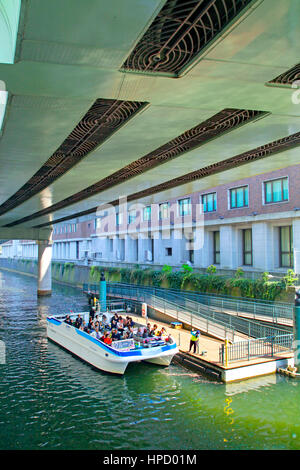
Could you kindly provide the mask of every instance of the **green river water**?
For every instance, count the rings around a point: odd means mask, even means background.
[[[87,310],[87,300],[80,290],[70,287],[54,284],[52,297],[40,299],[36,298],[36,279],[0,270],[0,339],[5,345],[5,363],[0,365],[0,449],[62,449],[135,450],[139,449],[182,450],[221,450],[226,449],[243,450],[300,449],[300,382],[277,375],[272,375],[227,385],[213,381],[173,364],[168,369],[142,363],[129,366],[124,377],[111,376],[94,370],[46,339],[46,318],[48,314]]]

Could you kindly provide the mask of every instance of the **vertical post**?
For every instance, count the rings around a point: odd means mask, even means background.
[[[228,339],[225,339],[225,367],[228,367]]]
[[[48,296],[52,294],[52,284],[51,271],[52,249],[52,240],[50,239],[48,240],[40,240],[36,243],[38,243],[38,279],[37,296]]]
[[[295,291],[295,297],[294,318],[294,364],[297,368],[300,364],[300,290]]]
[[[106,282],[105,277],[103,272],[101,273],[100,282],[99,296],[100,310],[103,312],[107,311],[106,310],[106,294],[107,296],[106,287]]]

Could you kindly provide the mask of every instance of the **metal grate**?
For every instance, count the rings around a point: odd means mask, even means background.
[[[97,99],[75,128],[56,151],[32,177],[28,182],[24,185],[12,196],[0,206],[0,215],[1,215],[21,204],[48,186],[78,163],[90,152],[102,143],[116,131],[135,114],[143,108],[147,103],[139,102],[123,101],[112,99]]]
[[[277,85],[287,85],[291,86],[296,83],[294,82],[300,81],[300,64],[296,64],[295,66],[280,75],[272,80],[268,82],[268,84]]]
[[[236,128],[243,124],[247,123],[266,114],[262,111],[250,110],[224,109],[207,120],[188,130],[179,136],[153,151],[141,158],[133,162],[107,177],[77,193],[47,208],[11,223],[5,227],[11,227],[50,213],[57,210],[61,209],[99,193],[118,184],[122,183],[133,177],[139,175],[148,170],[173,159],[183,154],[196,148],[212,139]]]
[[[174,74],[178,76],[206,47],[238,17],[253,0],[168,0],[124,63],[122,69],[127,71]]]
[[[230,158],[189,173],[168,181],[141,191],[132,194],[127,197],[127,202],[131,202],[147,196],[149,196],[199,179],[249,163],[263,159],[277,153],[285,151],[300,145],[300,132],[291,135],[264,145]],[[68,220],[75,217],[78,217],[95,213],[99,208],[98,206],[72,215],[35,226],[34,228],[39,228]],[[115,200],[108,204],[116,206],[119,204],[119,200]]]
[[[238,166],[262,159],[274,154],[287,150],[296,146],[300,145],[300,132],[278,140],[241,154],[211,165],[181,176],[150,188],[131,195],[127,197],[128,202],[179,186],[220,172],[235,168]]]

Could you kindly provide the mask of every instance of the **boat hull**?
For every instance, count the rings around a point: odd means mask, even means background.
[[[97,369],[114,374],[122,375],[125,373],[127,366],[130,362],[148,361],[161,365],[169,365],[173,357],[178,351],[176,344],[168,345],[153,348],[134,350],[123,352],[117,351],[98,340],[92,337],[87,333],[56,319],[53,316],[47,319],[47,335],[49,339]]]
[[[169,366],[174,356],[174,354],[170,354],[168,355],[162,356],[149,359],[144,359],[145,362],[151,363],[162,366]]]

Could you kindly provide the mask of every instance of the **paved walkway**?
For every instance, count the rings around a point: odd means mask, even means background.
[[[224,342],[220,340],[209,337],[203,334],[202,333],[199,342],[199,351],[200,355],[197,354],[197,356],[202,358],[209,362],[219,364],[219,348]],[[189,352],[190,335],[191,337],[190,331],[183,329],[175,329],[171,327],[169,323],[165,323],[161,321],[150,319],[148,321],[152,325],[156,324],[159,326],[164,326],[169,334],[173,337],[176,342],[178,346],[180,351],[185,352]],[[146,325],[147,321],[143,317],[132,315],[130,312],[129,316],[130,315],[136,323]],[[202,351],[206,351],[205,355],[201,355]]]
[[[279,353],[272,357],[263,357],[246,360],[236,361],[231,363],[226,367],[219,362],[219,348],[225,342],[208,336],[202,333],[199,342],[199,354],[196,354],[195,356],[208,362],[224,368],[229,369],[245,365],[251,365],[275,360],[279,358],[285,358],[292,357],[294,353],[290,352]],[[169,334],[173,337],[177,344],[180,351],[185,353],[189,351],[190,331],[183,329],[175,329],[170,326],[170,323],[164,323],[164,322],[152,319],[148,319],[148,322],[144,317],[136,316],[130,313],[130,315],[136,323],[146,325],[146,323],[155,324],[159,327],[164,326]],[[201,354],[203,350],[207,352],[205,354]],[[190,353],[192,357],[195,354]],[[247,337],[243,338],[247,340]]]

